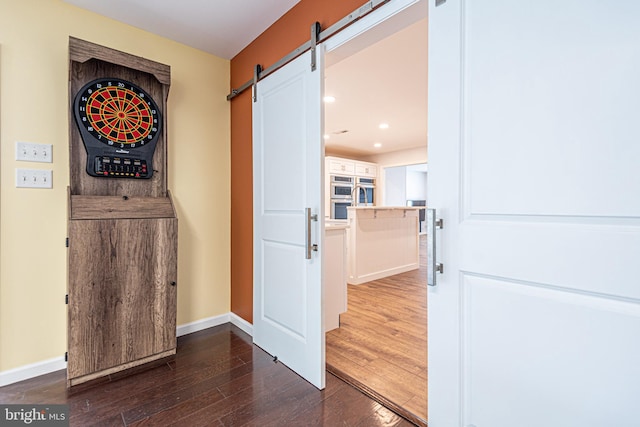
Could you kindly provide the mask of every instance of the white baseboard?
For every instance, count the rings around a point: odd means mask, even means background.
[[[228,313],[226,314],[203,319],[189,323],[178,326],[176,332],[178,337],[188,334],[200,331],[208,328],[220,325],[230,322],[230,314]]]
[[[65,369],[67,364],[63,357],[59,357],[0,372],[0,387],[4,386],[60,370]],[[177,336],[181,336],[230,322],[248,334],[252,336],[252,325],[232,312],[226,314],[212,317],[177,326],[176,332]]]
[[[243,319],[234,313],[232,312],[229,314],[230,318],[230,322],[242,330],[246,333],[251,336],[253,335],[253,328],[252,324]]]
[[[64,356],[59,357],[39,362],[0,372],[0,387],[56,371],[66,369],[66,361],[64,360]]]

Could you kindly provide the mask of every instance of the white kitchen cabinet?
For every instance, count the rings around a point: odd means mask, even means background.
[[[338,174],[352,176],[355,174],[355,162],[351,160],[331,157],[326,157],[326,171],[330,174]]]
[[[342,175],[376,178],[378,169],[377,164],[342,158],[327,156],[325,159],[325,172],[330,175],[335,175],[333,174]]]
[[[377,178],[377,164],[355,161],[355,175],[360,177],[364,177]]]

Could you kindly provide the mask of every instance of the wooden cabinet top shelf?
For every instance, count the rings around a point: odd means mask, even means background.
[[[170,196],[166,197],[89,196],[83,195],[70,195],[69,210],[69,219],[74,220],[124,219],[167,218],[176,218],[177,216]]]

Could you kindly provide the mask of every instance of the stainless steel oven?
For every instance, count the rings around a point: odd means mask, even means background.
[[[329,202],[331,203],[330,212],[330,218],[338,220],[347,220],[347,208],[353,205],[352,199],[333,199]]]
[[[353,198],[353,192],[355,180],[354,177],[338,175],[330,175],[330,219],[347,219],[347,208],[352,206]]]
[[[354,186],[354,177],[346,176],[334,175],[330,175],[330,199],[351,199]]]

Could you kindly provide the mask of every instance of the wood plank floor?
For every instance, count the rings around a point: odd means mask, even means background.
[[[359,285],[348,285],[348,311],[340,316],[340,327],[327,333],[326,356],[327,370],[360,388],[367,393],[417,424],[426,424],[427,416],[427,318],[426,295],[426,238],[423,234],[420,243],[420,269],[396,275]]]
[[[326,388],[321,392],[280,363],[275,363],[268,354],[252,344],[249,336],[230,323],[178,338],[178,353],[173,357],[135,370],[116,374],[67,390],[65,371],[59,371],[0,388],[0,402],[4,404],[68,404],[71,426],[281,426],[393,426],[408,427],[410,423],[331,374],[327,374]]]

